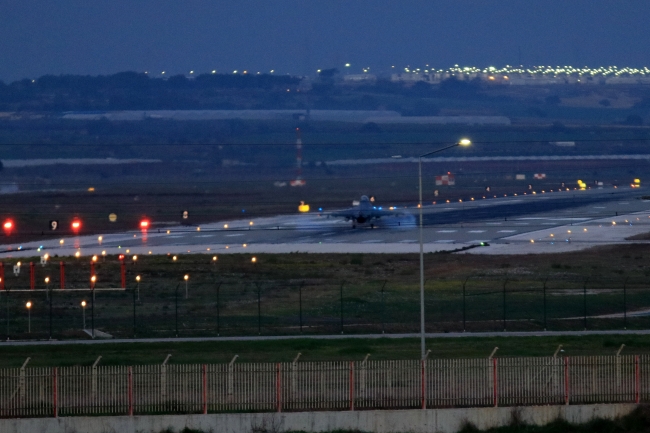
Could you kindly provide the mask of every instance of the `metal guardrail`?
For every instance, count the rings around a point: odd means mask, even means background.
[[[619,356],[459,359],[346,362],[237,363],[221,364],[205,364],[69,367],[0,369],[0,417],[56,417],[61,416],[286,411],[389,409],[569,404],[612,403],[637,403],[650,400],[650,356]]]

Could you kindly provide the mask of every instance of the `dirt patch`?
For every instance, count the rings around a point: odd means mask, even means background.
[[[624,239],[629,240],[650,240],[650,232],[645,233],[639,234],[633,236],[627,237]]]

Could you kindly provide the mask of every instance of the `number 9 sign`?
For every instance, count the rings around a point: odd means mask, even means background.
[[[59,223],[57,220],[51,220],[49,223],[50,230],[54,231],[58,229]]]

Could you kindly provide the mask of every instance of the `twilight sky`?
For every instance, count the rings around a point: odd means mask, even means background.
[[[301,74],[312,73],[317,69],[352,64],[350,72],[360,72],[362,67],[386,71],[393,65],[397,67],[430,65],[445,68],[457,64],[483,67],[518,63],[520,49],[523,65],[650,66],[650,0],[285,0],[0,0],[0,80],[7,82],[49,74],[106,74],[126,70],[177,73],[242,70]]]

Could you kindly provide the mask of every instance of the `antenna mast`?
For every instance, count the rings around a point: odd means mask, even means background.
[[[302,144],[300,128],[296,128],[296,157],[297,165],[296,169],[297,173],[295,180],[290,181],[290,185],[293,187],[304,186],[306,185],[306,181],[302,179]]]

